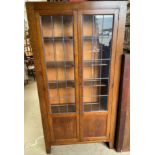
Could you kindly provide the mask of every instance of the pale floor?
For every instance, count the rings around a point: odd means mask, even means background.
[[[43,134],[41,120],[39,105],[39,103],[37,91],[37,87],[35,82],[31,81],[28,85],[25,86],[25,91],[24,93],[25,97],[24,101],[25,105],[24,112],[25,118],[24,116],[25,128],[24,126],[25,130],[25,140],[24,144],[25,144],[24,148],[25,152],[25,155],[46,155],[45,150]],[[51,155],[127,155],[131,154],[129,152],[123,153],[118,153],[113,150],[108,149],[108,147],[103,143],[92,143],[88,144],[81,144],[53,146],[52,149]]]

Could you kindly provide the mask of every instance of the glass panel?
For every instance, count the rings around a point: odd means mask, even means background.
[[[44,44],[45,57],[46,67],[47,76],[49,89],[49,94],[50,108],[52,113],[63,113],[74,112],[76,111],[75,104],[75,93],[74,62],[73,41],[73,16],[67,15],[63,16],[42,16],[41,18],[42,32]]]
[[[109,88],[108,90],[109,82],[109,74],[111,55],[112,29],[113,31],[113,15],[84,15],[83,18],[83,67],[84,65],[83,72],[83,108],[85,112],[96,111],[100,111],[107,110],[108,104],[108,94]]]

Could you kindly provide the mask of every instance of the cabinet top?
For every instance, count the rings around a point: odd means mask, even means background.
[[[80,10],[85,9],[110,9],[110,8],[114,9],[118,8],[117,9],[123,8],[127,6],[127,2],[129,1],[125,0],[113,1],[106,0],[104,1],[92,1],[76,2],[73,3],[69,2],[56,3],[46,2],[26,2],[26,6],[29,7],[33,7],[34,10],[40,10],[61,9],[65,10],[70,9],[82,9]]]

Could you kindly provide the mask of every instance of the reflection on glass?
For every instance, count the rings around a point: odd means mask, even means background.
[[[83,67],[84,65],[83,72],[83,107],[85,112],[96,111],[100,111],[107,110],[108,106],[108,94],[109,76],[109,72],[110,64],[112,35],[113,25],[113,15],[84,15],[83,18]]]

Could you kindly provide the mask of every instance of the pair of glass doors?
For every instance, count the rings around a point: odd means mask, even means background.
[[[48,81],[50,108],[52,114],[59,114],[72,113],[76,112],[76,98],[80,96],[76,96],[76,87],[79,87],[78,92],[82,88],[83,95],[79,97],[83,98],[82,99],[82,108],[83,112],[108,111],[109,80],[110,82],[110,65],[111,59],[112,41],[113,29],[114,15],[110,14],[86,14],[82,16],[82,26],[81,34],[82,45],[80,45],[82,48],[82,59],[75,64],[76,55],[75,50],[75,40],[77,41],[79,37],[78,35],[75,35],[74,24],[75,24],[73,15],[63,15],[41,16],[41,29],[42,33],[47,76]],[[79,78],[82,82],[80,88],[78,82],[75,81]],[[81,77],[75,70],[82,70]],[[79,68],[79,63],[83,63],[80,66],[83,68]]]
[[[52,125],[55,139],[70,139],[77,138],[80,132],[81,137],[87,137],[87,141],[91,137],[103,137],[108,135],[110,123],[110,106],[112,99],[112,87],[115,52],[114,41],[116,44],[117,16],[116,11],[108,10],[87,10],[85,11],[74,11],[61,14],[57,13],[45,15],[46,14],[40,15],[40,27],[42,39],[45,67],[48,89],[49,107],[52,118]],[[91,127],[93,123],[94,127]]]

